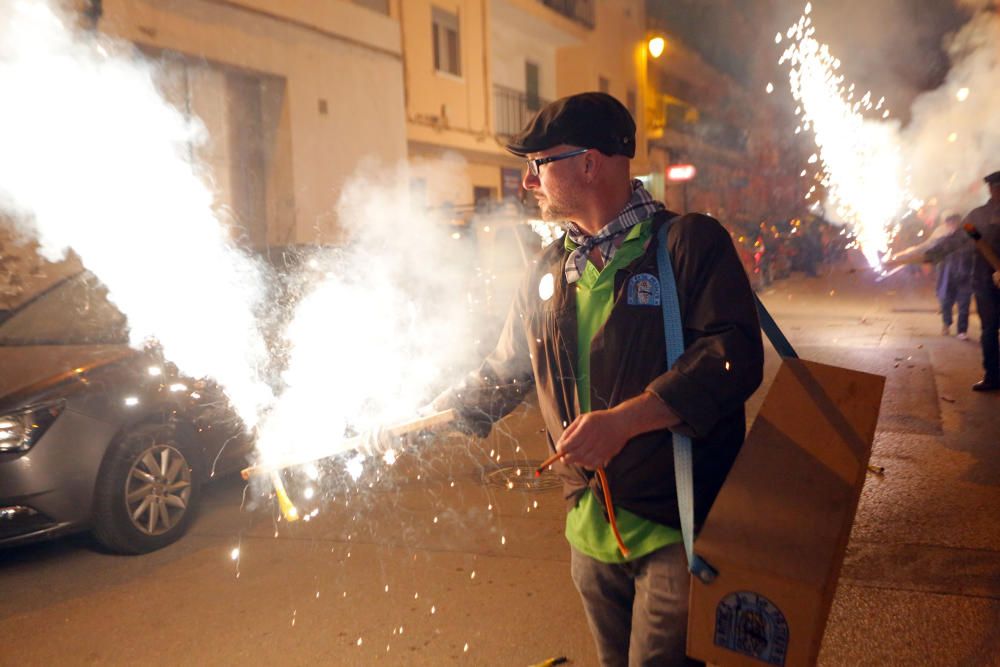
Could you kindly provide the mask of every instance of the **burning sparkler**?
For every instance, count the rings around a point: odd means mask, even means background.
[[[821,182],[837,215],[850,226],[859,246],[871,267],[879,269],[895,231],[895,222],[904,211],[919,205],[908,191],[903,160],[898,137],[898,125],[865,118],[864,112],[881,111],[882,120],[889,118],[889,109],[883,109],[884,98],[874,102],[870,91],[857,98],[854,84],[848,84],[838,72],[841,62],[815,36],[816,31],[811,18],[811,4],[807,4],[801,18],[786,31],[785,37],[792,41],[779,60],[779,64],[788,64],[790,89],[802,121],[796,131],[812,131],[819,151],[808,160],[822,169]],[[775,41],[782,42],[780,32]]]
[[[72,249],[109,289],[109,297],[128,318],[131,343],[138,348],[153,340],[187,375],[216,379],[247,426],[252,427],[273,396],[262,376],[268,353],[257,323],[264,285],[257,265],[230,243],[226,230],[214,217],[212,192],[188,157],[190,146],[204,130],[163,101],[154,84],[151,70],[130,45],[91,35],[81,40],[46,2],[9,0],[0,4],[0,88],[5,92],[0,111],[0,208],[10,213],[39,244],[43,256],[53,261]]]

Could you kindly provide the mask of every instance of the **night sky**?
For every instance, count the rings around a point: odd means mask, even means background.
[[[876,97],[884,95],[896,113],[904,117],[913,96],[940,84],[948,70],[948,58],[942,47],[942,39],[965,23],[969,14],[957,9],[951,0],[814,0],[812,14],[819,40],[828,44],[835,55],[842,60],[844,75],[864,90],[871,89]],[[647,0],[647,14],[676,37],[700,51],[709,62],[733,76],[752,90],[770,80],[785,86],[787,73],[776,66],[784,47],[774,44],[775,33],[784,31],[798,19],[805,5],[804,0]]]

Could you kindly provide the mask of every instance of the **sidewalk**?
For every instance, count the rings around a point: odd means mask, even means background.
[[[930,280],[899,275],[877,285],[868,272],[841,270],[820,279],[794,279],[762,296],[803,357],[887,375],[887,384],[871,462],[885,468],[884,476],[869,475],[864,488],[820,657],[822,665],[1000,665],[1000,418],[1000,395],[973,393],[969,387],[981,377],[978,316],[973,315],[968,343],[940,335],[940,319]]]

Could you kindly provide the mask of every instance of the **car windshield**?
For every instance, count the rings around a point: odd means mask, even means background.
[[[128,342],[128,329],[125,316],[107,300],[107,289],[90,273],[82,272],[59,283],[19,308],[0,324],[0,346],[35,345],[91,345],[124,344]]]

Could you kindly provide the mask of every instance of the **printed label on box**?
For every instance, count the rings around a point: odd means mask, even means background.
[[[754,592],[740,591],[729,594],[723,598],[717,607],[714,641],[716,645],[751,657],[771,665],[784,666],[789,638],[789,630],[784,614],[768,599]]]

